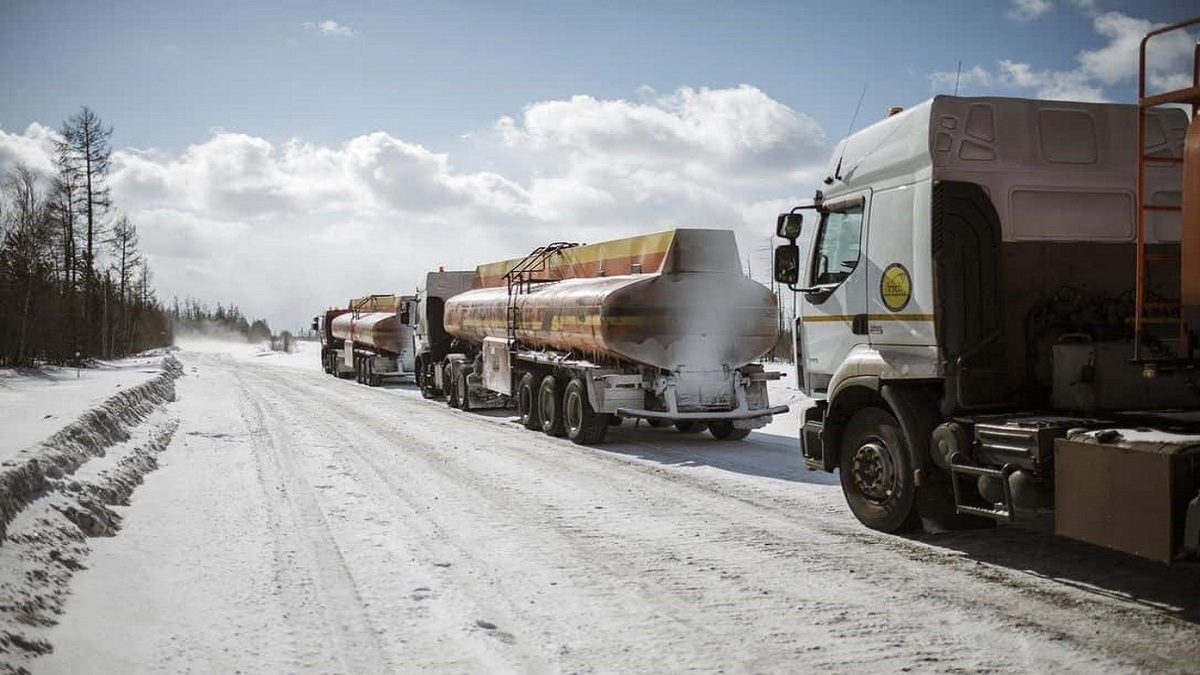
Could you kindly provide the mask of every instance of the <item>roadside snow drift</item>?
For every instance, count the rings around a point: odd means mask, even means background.
[[[161,411],[164,404],[175,400],[175,380],[183,373],[181,363],[170,353],[163,357],[159,373],[149,380],[126,389],[109,398],[45,440],[21,451],[0,465],[0,655],[0,672],[25,672],[28,660],[51,649],[45,641],[27,636],[27,627],[53,625],[61,609],[71,575],[83,567],[81,560],[88,552],[86,536],[112,536],[120,526],[120,517],[108,506],[125,505],[144,474],[156,468],[155,455],[167,447],[179,422]]]

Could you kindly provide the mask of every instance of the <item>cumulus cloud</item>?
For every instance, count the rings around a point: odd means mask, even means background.
[[[1151,22],[1118,12],[1099,12],[1092,0],[1072,0],[1071,4],[1077,8],[1103,43],[1099,48],[1082,50],[1075,55],[1076,67],[1069,70],[1039,69],[1026,62],[1008,59],[999,61],[990,69],[976,64],[964,73],[938,72],[929,76],[934,93],[953,91],[956,83],[963,94],[991,93],[1029,95],[1041,98],[1084,101],[1107,101],[1115,97],[1108,90],[1121,87],[1119,98],[1128,99],[1137,78],[1139,47],[1143,36],[1156,26]],[[1146,57],[1148,82],[1151,93],[1189,85],[1190,63],[1196,38],[1183,31],[1174,31],[1154,38],[1148,45]],[[1014,8],[1009,14],[1014,18],[1033,18],[1032,12],[1040,8],[1043,13],[1050,3],[1033,0],[1015,0]]]
[[[1007,14],[1009,18],[1019,21],[1030,21],[1042,15],[1053,8],[1053,3],[1048,0],[1011,0],[1011,6]]]
[[[8,133],[0,127],[0,171],[17,162],[21,162],[39,174],[50,175],[54,170],[54,142],[61,138],[55,130],[35,122],[29,125],[22,134]]]
[[[224,129],[178,153],[125,149],[114,152],[110,181],[115,205],[136,224],[161,299],[195,297],[208,302],[236,303],[249,316],[266,318],[275,330],[299,328],[308,317],[327,306],[366,293],[413,292],[427,270],[461,268],[521,255],[552,240],[591,242],[683,226],[734,228],[746,249],[769,238],[775,211],[807,196],[819,177],[829,150],[821,129],[812,119],[777,102],[753,86],[724,89],[683,89],[663,95],[643,90],[637,102],[579,97],[530,104],[518,117],[502,117],[490,128],[471,133],[469,164],[490,170],[461,171],[452,157],[379,130],[332,146],[296,140],[280,143]],[[0,134],[0,173],[10,158],[40,159],[42,169],[51,171],[49,130],[34,125],[23,134]]]
[[[349,26],[343,25],[335,21],[327,19],[319,22],[307,22],[303,23],[303,27],[307,30],[314,31],[323,36],[338,37],[352,37],[355,33]]]

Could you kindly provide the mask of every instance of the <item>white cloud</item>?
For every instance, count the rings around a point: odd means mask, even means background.
[[[303,23],[303,27],[307,30],[315,31],[323,36],[340,37],[352,37],[356,32],[348,26],[340,24],[334,20],[327,20],[317,22],[307,22]]]
[[[773,205],[809,196],[829,153],[822,131],[814,121],[749,86],[719,90],[685,88],[664,96],[643,90],[639,103],[583,97],[530,104],[518,118],[502,118],[491,128],[472,133],[472,166],[505,167],[486,171],[458,171],[450,155],[380,132],[361,135],[338,145],[319,145],[297,140],[279,144],[224,129],[176,154],[125,149],[114,152],[110,181],[116,206],[136,223],[161,299],[195,297],[210,303],[235,303],[249,316],[266,318],[274,329],[296,328],[322,308],[365,293],[412,292],[429,269],[462,268],[523,254],[554,239],[591,242],[682,226],[735,228],[744,242],[762,243],[771,233]],[[42,169],[52,170],[44,127],[31,127],[24,135],[0,134],[0,173],[12,156],[43,158]]]
[[[967,95],[973,92],[979,92],[993,86],[997,78],[991,72],[977,65],[964,70],[958,70],[954,72],[941,72],[935,73],[930,77],[932,85],[933,93],[957,93]]]
[[[998,81],[1003,85],[1017,88],[1032,89],[1035,98],[1078,101],[1103,102],[1107,100],[1100,87],[1090,82],[1086,75],[1077,71],[1036,71],[1028,64],[1005,60],[1000,62],[999,67]]]
[[[1012,6],[1006,15],[1010,18],[1019,21],[1029,21],[1035,19],[1053,8],[1053,3],[1049,0],[1011,0]]]
[[[0,127],[0,171],[17,162],[22,162],[38,173],[49,175],[54,172],[54,144],[60,137],[55,130],[35,122],[29,125],[23,134],[7,133]]]
[[[1093,17],[1093,27],[1097,33],[1108,40],[1107,44],[1097,50],[1086,50],[1079,53],[1077,59],[1080,64],[1080,71],[1085,77],[1093,78],[1106,85],[1110,85],[1136,78],[1137,73],[1139,45],[1143,36],[1154,26],[1151,22],[1126,16],[1116,12],[1109,12]]]
[[[1137,79],[1139,46],[1143,36],[1155,27],[1151,22],[1116,12],[1098,12],[1092,0],[1072,0],[1071,4],[1079,9],[1103,44],[1096,49],[1082,50],[1076,54],[1076,67],[1069,70],[1037,69],[1029,63],[1008,59],[999,61],[992,69],[977,65],[962,73],[944,72],[933,73],[930,78],[934,93],[952,92],[956,81],[963,95],[987,94],[1026,95],[1042,98],[1085,101],[1105,101],[1111,99],[1106,89],[1121,86],[1119,98],[1128,100]],[[1190,72],[1192,54],[1196,39],[1182,31],[1175,31],[1152,39],[1147,48],[1147,78],[1151,91],[1161,91],[1183,81],[1182,71]],[[1026,8],[1041,4],[1025,0],[1017,0],[1016,8]]]

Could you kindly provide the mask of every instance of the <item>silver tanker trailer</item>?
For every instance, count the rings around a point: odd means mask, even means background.
[[[415,300],[412,296],[373,295],[350,300],[348,307],[328,310],[313,321],[313,329],[319,333],[322,347],[321,356],[325,372],[343,378],[353,377],[360,383],[376,386],[386,379],[411,377],[415,375],[414,333],[410,317]]]
[[[779,310],[771,291],[742,274],[734,233],[724,230],[680,229],[590,245],[559,243],[541,247],[527,257],[477,267],[473,287],[444,301],[443,329],[452,339],[447,355],[423,379],[432,393],[446,392],[450,405],[463,409],[517,405],[524,427],[585,444],[601,442],[608,426],[627,418],[643,418],[656,425],[673,425],[684,434],[708,429],[717,439],[740,439],[789,408],[769,405],[765,382],[782,376],[754,362],[774,346],[778,334]]]

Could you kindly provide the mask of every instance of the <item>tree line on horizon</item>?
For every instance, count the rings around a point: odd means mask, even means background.
[[[219,306],[213,311],[193,299],[166,309],[153,293],[151,271],[140,247],[136,224],[115,209],[107,179],[111,164],[111,131],[87,105],[63,123],[54,142],[55,173],[48,177],[17,161],[0,176],[0,326],[0,366],[15,367],[48,364],[78,364],[94,358],[118,357],[172,344],[176,331],[206,332],[212,325],[251,338],[255,335],[272,337],[264,321],[248,322],[237,309]]]

